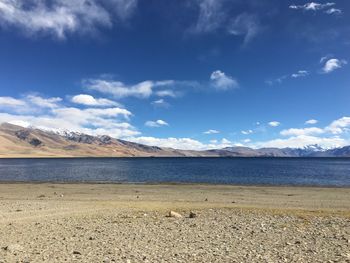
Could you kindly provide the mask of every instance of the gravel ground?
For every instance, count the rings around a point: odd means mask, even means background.
[[[100,191],[101,198],[94,196],[81,198],[76,188],[70,192],[64,188],[68,196],[56,194],[49,196],[49,187],[39,189],[46,194],[31,198],[32,192],[20,195],[21,189],[18,185],[18,198],[13,190],[6,193],[4,184],[0,200],[0,262],[214,262],[350,262],[350,218],[347,209],[335,212],[317,210],[290,210],[286,209],[241,207],[235,203],[223,204],[203,200],[194,202],[181,193],[182,201],[177,200],[172,203],[166,202],[160,198],[156,200],[147,200],[147,192],[142,195],[143,201],[124,201],[126,195],[105,198],[104,194]],[[211,200],[221,196],[214,191],[206,189],[205,195]],[[166,216],[171,208],[184,216],[180,218]],[[132,194],[142,194],[142,185],[138,190],[132,189]],[[166,191],[158,196],[167,200]],[[188,217],[192,210],[195,214],[194,218]],[[271,194],[271,200],[277,197]],[[128,187],[125,192],[131,191]]]

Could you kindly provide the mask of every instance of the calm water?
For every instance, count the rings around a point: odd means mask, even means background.
[[[127,182],[148,183],[161,182],[196,183],[260,185],[309,185],[332,186],[350,186],[350,159],[310,158],[295,159],[291,158],[106,158],[90,159],[0,159],[0,181],[25,181],[30,182],[39,181],[44,182],[48,181],[53,182]]]

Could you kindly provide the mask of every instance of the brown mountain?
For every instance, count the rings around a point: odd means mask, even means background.
[[[149,146],[113,138],[109,136],[93,136],[85,134],[70,132],[60,134],[33,128],[25,128],[7,123],[0,124],[0,158],[23,157],[350,157],[350,146],[335,149],[325,150],[316,145],[311,145],[304,148],[268,148],[254,149],[247,147],[229,147],[222,149],[216,149],[204,151],[198,151],[178,150],[170,148],[163,148],[155,146]]]
[[[201,156],[201,152],[189,151],[183,151],[144,145],[116,139],[106,136],[93,136],[77,133],[67,133],[62,135],[55,133],[32,128],[25,128],[7,123],[0,124],[0,158],[9,157],[148,157],[155,156],[159,157],[164,156]]]

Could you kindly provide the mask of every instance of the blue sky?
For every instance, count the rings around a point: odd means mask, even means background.
[[[148,1],[134,0],[51,0],[0,0],[0,121],[58,131],[69,130],[98,135],[104,134],[146,144],[186,149],[203,149],[242,145],[252,147],[302,147],[314,143],[328,148],[350,144],[349,130],[350,126],[349,98],[350,90],[350,2],[346,0],[330,2],[287,1],[229,0]]]

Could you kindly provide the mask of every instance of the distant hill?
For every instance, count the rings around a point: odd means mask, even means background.
[[[316,145],[312,145],[304,148],[268,148],[254,149],[247,147],[230,147],[219,149],[200,151],[179,150],[170,148],[163,148],[155,146],[149,146],[113,138],[107,135],[101,136],[93,136],[85,134],[73,132],[65,132],[61,134],[53,132],[32,128],[25,128],[7,123],[0,124],[0,158],[21,157],[350,157],[350,146],[326,150]]]
[[[112,138],[108,136],[91,136],[91,135],[69,132],[62,134],[31,128],[26,128],[6,123],[0,124],[0,157],[140,157],[163,156],[196,156],[197,152],[187,151],[180,151],[173,149],[169,149],[152,146],[148,146]]]

